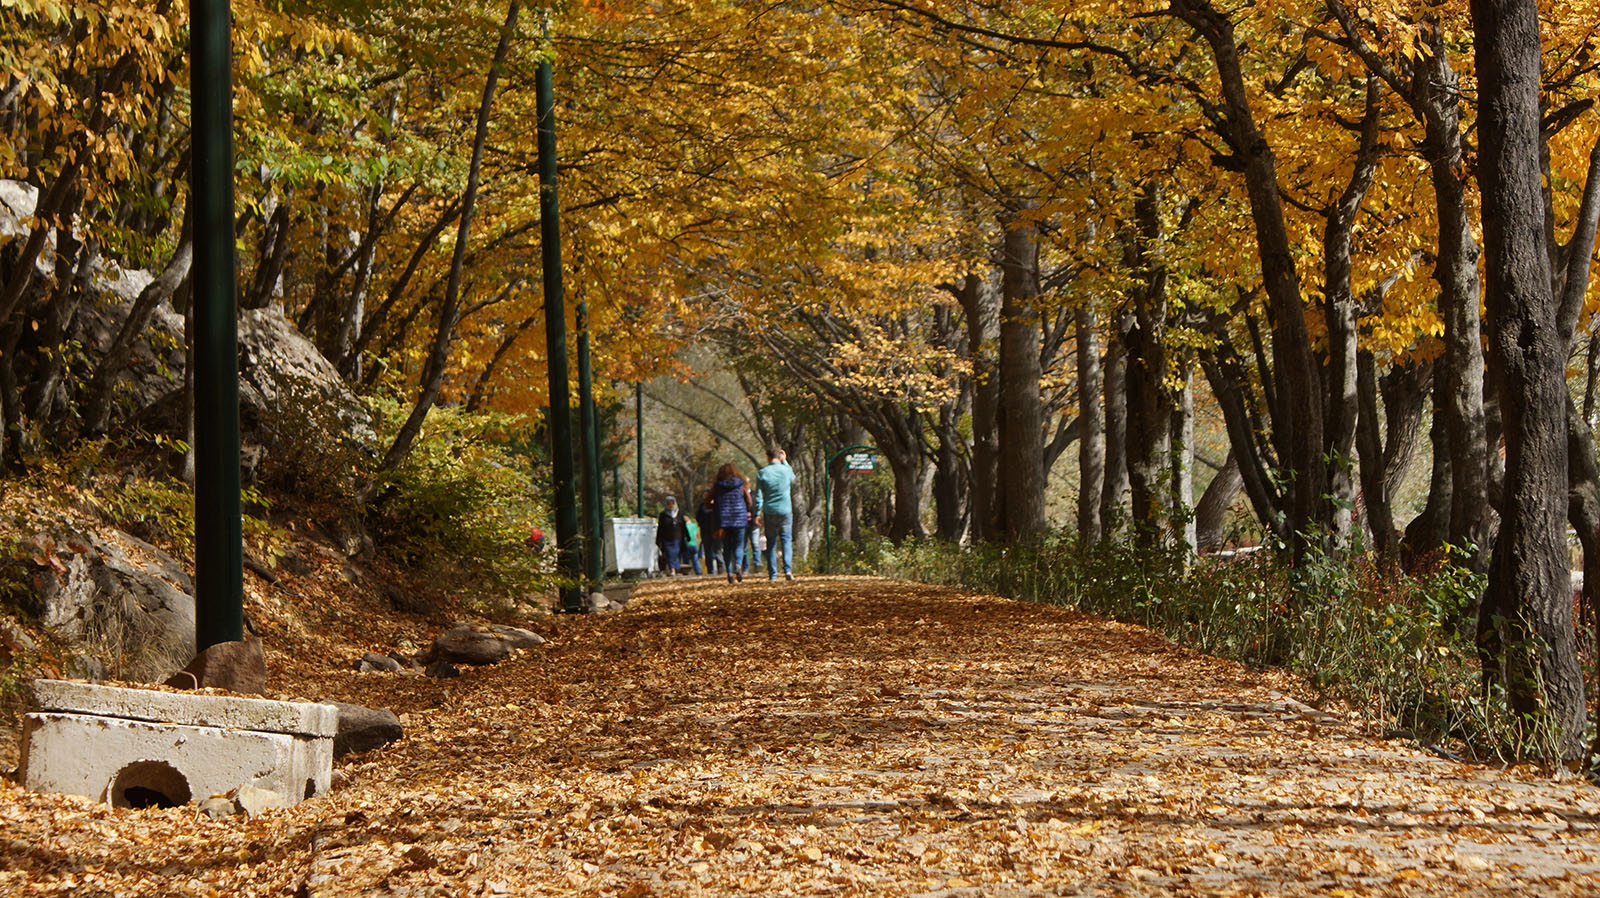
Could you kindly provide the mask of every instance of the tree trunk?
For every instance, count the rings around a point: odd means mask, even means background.
[[[1325,452],[1328,460],[1332,547],[1343,552],[1349,545],[1357,496],[1355,469],[1357,430],[1362,410],[1359,402],[1357,361],[1358,311],[1352,282],[1351,239],[1359,211],[1374,178],[1380,157],[1380,81],[1369,75],[1359,144],[1350,179],[1338,201],[1328,212],[1324,236],[1324,316],[1327,330],[1326,415],[1327,426]]]
[[[1425,64],[1427,73],[1412,91],[1425,123],[1424,157],[1429,160],[1439,223],[1439,252],[1434,274],[1441,287],[1440,309],[1444,322],[1444,356],[1437,374],[1444,384],[1434,412],[1443,416],[1450,439],[1451,502],[1447,540],[1456,547],[1475,547],[1468,563],[1482,571],[1489,547],[1488,452],[1484,415],[1484,363],[1480,331],[1479,247],[1474,237],[1465,184],[1465,140],[1459,121],[1459,79],[1450,67],[1447,50],[1434,28],[1434,47]]]
[[[84,297],[88,292],[95,265],[99,258],[99,247],[92,241],[80,242],[69,228],[57,228],[57,255],[55,270],[58,274],[54,295],[45,311],[45,326],[34,337],[36,344],[44,348],[33,381],[22,395],[24,414],[42,426],[54,417],[54,409],[68,370],[63,345]]]
[[[1263,529],[1281,542],[1287,540],[1282,494],[1271,478],[1273,464],[1263,434],[1264,427],[1252,410],[1255,401],[1246,391],[1250,383],[1246,366],[1223,331],[1212,348],[1201,353],[1200,360],[1209,385],[1222,411],[1230,445],[1230,455],[1234,458],[1244,490]]]
[[[1128,430],[1127,363],[1124,336],[1130,324],[1126,314],[1119,316],[1117,330],[1108,338],[1104,374],[1105,470],[1100,499],[1100,514],[1103,536],[1124,532],[1129,524],[1129,484],[1127,437]]]
[[[1535,0],[1471,0],[1479,86],[1481,151],[1478,172],[1482,189],[1490,359],[1499,371],[1506,454],[1506,498],[1479,622],[1479,644],[1487,677],[1503,683],[1513,710],[1539,716],[1552,727],[1561,759],[1580,758],[1587,711],[1574,633],[1565,530],[1568,497],[1566,347],[1561,340],[1544,219],[1539,150],[1541,139],[1539,10]]]
[[[127,316],[92,375],[88,388],[83,427],[86,433],[93,435],[105,433],[110,423],[113,395],[117,381],[126,369],[136,340],[145,330],[160,303],[171,298],[191,270],[193,244],[190,235],[186,233],[171,259],[159,276],[146,285],[132,305]]]
[[[1224,545],[1227,535],[1227,513],[1234,499],[1242,489],[1244,481],[1235,452],[1231,449],[1222,468],[1218,471],[1202,494],[1195,508],[1196,550],[1203,553],[1217,550]]]
[[[1040,353],[1040,321],[1035,301],[1038,291],[1038,249],[1036,224],[1025,219],[1014,218],[1005,222],[1000,340],[1000,382],[1004,415],[1000,436],[1000,486],[1004,499],[1004,518],[1001,536],[1011,542],[1033,541],[1045,530],[1044,498],[1043,417]]]
[[[968,354],[972,367],[972,458],[970,484],[972,538],[977,541],[992,540],[996,535],[996,514],[998,491],[998,414],[1000,390],[999,369],[994,347],[999,314],[997,293],[976,274],[967,274],[960,295],[966,318]]]
[[[1257,126],[1231,21],[1205,0],[1174,0],[1170,9],[1209,44],[1221,84],[1224,136],[1242,169],[1257,241],[1263,283],[1273,322],[1271,345],[1276,394],[1283,413],[1274,416],[1273,429],[1281,469],[1279,473],[1286,486],[1287,533],[1296,556],[1307,548],[1307,537],[1315,527],[1326,524],[1327,469],[1323,457],[1322,385],[1306,322],[1301,287],[1295,263],[1296,250],[1288,232],[1272,148]]]
[[[1077,329],[1076,348],[1077,353],[1080,436],[1079,441],[1079,488],[1077,500],[1077,519],[1079,535],[1082,545],[1089,546],[1099,543],[1103,537],[1100,503],[1105,479],[1105,418],[1100,400],[1101,392],[1100,361],[1096,329],[1097,323],[1095,312],[1086,307],[1080,307],[1075,313]]]
[[[1171,477],[1171,506],[1168,517],[1174,522],[1174,537],[1186,554],[1195,555],[1198,545],[1198,533],[1194,510],[1194,447],[1195,413],[1193,387],[1193,374],[1189,363],[1183,366],[1182,387],[1172,414]]]
[[[935,508],[936,532],[940,539],[956,543],[961,539],[965,518],[963,503],[965,479],[960,449],[963,441],[958,428],[962,410],[948,404],[940,407],[933,485],[933,499]]]
[[[1132,326],[1125,332],[1127,417],[1126,422],[1127,467],[1129,477],[1133,535],[1138,544],[1149,547],[1159,542],[1167,528],[1166,516],[1173,399],[1166,385],[1168,363],[1165,344],[1167,317],[1167,272],[1154,248],[1161,241],[1160,192],[1153,184],[1143,184],[1133,209],[1137,233],[1130,247],[1129,260],[1136,281],[1130,292]]]
[[[1397,545],[1393,512],[1388,484],[1385,477],[1383,443],[1379,430],[1380,422],[1376,363],[1371,353],[1362,351],[1357,357],[1357,388],[1359,407],[1357,442],[1363,505],[1371,546],[1380,558],[1393,558]]]
[[[449,351],[459,317],[462,271],[478,189],[490,115],[496,88],[513,38],[520,9],[520,0],[511,0],[495,53],[487,75],[477,115],[475,136],[466,186],[462,198],[462,209],[445,298],[439,313],[439,321],[424,376],[422,392],[373,476],[357,493],[357,503],[364,505],[375,497],[382,477],[395,469],[409,453],[426,417],[440,393],[448,364]]]

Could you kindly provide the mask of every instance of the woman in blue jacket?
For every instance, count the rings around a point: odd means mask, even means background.
[[[731,462],[719,468],[711,493],[717,513],[717,522],[722,534],[721,543],[728,582],[743,581],[745,531],[749,525],[754,504],[749,483]]]

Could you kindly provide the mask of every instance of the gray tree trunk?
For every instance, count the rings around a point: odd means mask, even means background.
[[[1541,54],[1539,11],[1536,0],[1471,0],[1479,92],[1481,145],[1478,171],[1482,192],[1486,261],[1489,354],[1499,372],[1506,452],[1506,498],[1479,622],[1479,643],[1487,675],[1503,683],[1514,711],[1538,715],[1553,726],[1562,759],[1581,758],[1586,717],[1584,687],[1576,648],[1565,536],[1568,498],[1566,347],[1561,337],[1544,219],[1539,148],[1542,139],[1540,96]]]
[[[1004,503],[1003,538],[1013,542],[1035,540],[1045,529],[1044,498],[1043,400],[1041,390],[1041,325],[1035,301],[1038,291],[1038,243],[1035,223],[1015,217],[1006,222],[1002,258],[1002,302],[1000,322],[1000,380],[1003,414],[1000,436],[1000,487]]]
[[[998,415],[1000,384],[995,344],[999,317],[998,294],[976,274],[967,274],[960,292],[967,328],[967,352],[972,365],[972,458],[969,490],[971,498],[971,531],[974,541],[995,539],[998,486]]]
[[[1096,314],[1088,307],[1080,307],[1075,313],[1077,332],[1076,340],[1080,434],[1079,439],[1079,488],[1077,500],[1077,521],[1080,540],[1087,546],[1099,543],[1103,537],[1103,531],[1100,506],[1105,478],[1105,419],[1101,399],[1101,382]]]

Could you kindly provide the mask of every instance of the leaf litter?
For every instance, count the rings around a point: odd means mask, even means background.
[[[1145,630],[1045,606],[883,579],[837,577],[733,586],[712,580],[657,581],[637,588],[625,613],[544,618],[531,623],[551,644],[450,680],[337,670],[333,635],[269,657],[274,682],[300,695],[394,709],[408,728],[402,742],[340,762],[340,786],[295,808],[213,821],[188,808],[134,811],[0,783],[0,895],[580,895],[613,896],[809,895],[1000,896],[1049,895],[1589,895],[1600,891],[1600,792],[1582,781],[1457,764],[1297,702],[1306,687],[1283,672],[1259,672],[1182,649]],[[373,625],[348,609],[341,617],[350,640]]]

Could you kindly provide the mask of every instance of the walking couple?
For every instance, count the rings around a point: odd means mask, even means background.
[[[716,482],[705,500],[716,509],[716,520],[721,532],[721,546],[729,583],[743,579],[746,538],[753,521],[759,517],[767,540],[766,563],[769,582],[777,579],[777,556],[781,548],[785,579],[794,580],[792,569],[793,541],[792,486],[795,476],[786,459],[786,452],[779,447],[769,451],[769,463],[758,471],[755,490],[733,464],[725,464],[718,470]]]

